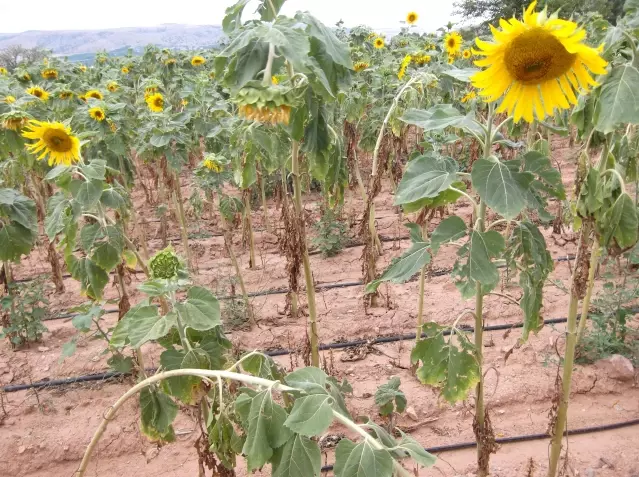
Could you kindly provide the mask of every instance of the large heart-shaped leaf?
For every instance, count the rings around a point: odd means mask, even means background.
[[[458,170],[456,162],[448,157],[441,158],[430,155],[422,155],[410,161],[399,185],[395,199],[395,205],[399,205],[411,203],[426,198],[432,198],[437,196],[441,192],[447,189],[455,182]]]

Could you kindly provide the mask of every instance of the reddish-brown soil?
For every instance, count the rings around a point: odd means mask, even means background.
[[[132,378],[123,380],[3,394],[0,412],[0,476],[71,477],[105,411],[133,383]],[[557,348],[561,353],[564,325],[546,326],[505,360],[506,352],[518,342],[522,330],[491,332],[485,334],[486,397],[497,438],[546,432],[558,362]],[[355,392],[346,400],[353,415],[368,415],[379,421],[372,394],[393,375],[401,377],[402,387],[418,420],[402,415],[397,423],[426,447],[472,441],[472,400],[452,406],[438,398],[437,392],[420,384],[409,370],[411,341],[371,346],[360,360],[351,362],[347,350],[321,353],[331,373],[350,382]],[[87,476],[197,476],[197,460],[193,444],[198,435],[196,422],[188,412],[181,412],[175,424],[177,442],[159,449],[144,439],[138,431],[138,404],[132,399],[111,423],[96,452]],[[323,343],[414,332],[417,304],[417,282],[381,287],[384,306],[364,311],[361,286],[332,289],[317,293],[320,339]],[[69,319],[46,322],[49,331],[41,342],[14,352],[6,342],[0,345],[0,385],[87,374],[107,370],[104,341],[81,339],[74,356],[60,362],[61,346],[77,334]],[[594,366],[576,366],[568,428],[608,424],[639,418],[639,390],[636,382],[616,382]],[[607,477],[639,477],[639,426],[569,437],[568,475]],[[259,325],[253,329],[228,332],[233,342],[243,350],[302,347],[306,334],[305,319],[291,320],[284,315],[285,295],[270,295],[251,299]],[[242,248],[236,233],[236,248],[248,290],[257,291],[288,286],[284,257],[278,255],[276,235],[257,231],[258,267],[249,271],[247,250]],[[535,441],[503,445],[491,460],[492,477],[546,476],[548,438]],[[193,280],[225,296],[233,271],[220,236],[190,241],[200,272]],[[473,303],[463,301],[448,275],[428,279],[425,298],[426,319],[448,324]],[[316,254],[311,259],[316,284],[361,280],[361,247],[353,247],[328,260]],[[441,453],[435,468],[418,470],[420,476],[471,476],[476,470],[474,449]],[[388,182],[376,202],[379,231],[385,236],[405,236]],[[486,298],[485,312],[487,325],[521,322],[522,310],[504,298],[491,295]],[[569,296],[549,282],[545,289],[543,316],[547,318],[565,317]],[[17,279],[49,272],[45,249],[37,249],[14,270]],[[49,295],[52,311],[65,310],[84,301],[76,282],[65,279],[66,293]],[[553,258],[575,252],[574,238],[567,227],[565,235],[553,235],[551,227],[544,231]],[[553,156],[559,161],[568,189],[575,170],[575,155],[562,140],[554,144]],[[409,246],[409,240],[386,242],[379,270]],[[434,269],[451,267],[456,249],[445,246],[433,262]],[[348,193],[345,213],[358,221],[363,205],[355,193]],[[568,262],[557,262],[551,279],[567,282],[571,276]],[[306,209],[318,219],[320,197],[312,194],[304,198]],[[147,366],[157,365],[159,353],[157,345],[146,345]],[[276,358],[286,368],[303,366],[300,355]],[[155,222],[148,229],[150,251],[160,249]],[[142,299],[135,287],[143,280],[140,274],[131,276],[131,302]],[[133,197],[148,220],[152,215],[140,190]],[[211,221],[204,221],[196,228],[219,234],[219,227]],[[469,218],[471,207],[461,200],[454,212]],[[519,297],[519,288],[504,281],[503,292]],[[272,203],[268,214],[273,225],[279,222],[279,212]],[[113,326],[118,316],[112,313],[104,317],[104,327]],[[261,210],[254,213],[254,227],[263,229]],[[117,288],[108,287],[106,298],[117,298]],[[170,236],[179,236],[177,226],[171,224]],[[242,462],[236,472],[241,476],[247,475]],[[331,433],[346,433],[345,429],[335,425]],[[531,459],[535,470],[528,473]],[[325,463],[333,463],[329,452]],[[189,196],[188,184],[183,195]],[[439,223],[434,219],[431,230]]]

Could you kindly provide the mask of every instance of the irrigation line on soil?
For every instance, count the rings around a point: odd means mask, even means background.
[[[564,436],[580,435],[601,432],[639,425],[639,419],[632,419],[625,421],[602,425],[593,426],[574,429],[568,429],[564,432]],[[532,434],[500,438],[496,438],[495,442],[499,444],[505,444],[547,439],[551,435],[544,433]],[[424,450],[432,454],[466,449],[475,448],[477,444],[474,440],[471,442],[465,442],[447,445],[424,448]],[[333,471],[334,465],[326,465],[321,468],[321,472]]]
[[[320,292],[325,290],[360,286],[364,285],[363,281],[342,282],[323,284],[319,284],[315,287],[316,291]],[[247,293],[248,297],[255,297],[290,293],[290,289],[286,288],[277,288],[258,292],[251,292]],[[79,315],[79,313],[67,313],[44,318],[41,321],[52,321],[60,319],[72,318]],[[433,277],[443,276],[451,272],[451,269],[436,270],[429,275]],[[231,295],[227,296],[217,297],[218,301],[222,301],[242,298],[238,295]],[[575,255],[570,255],[565,257],[559,257],[552,260],[559,262],[574,260]],[[105,310],[105,314],[112,314],[119,313],[118,309]],[[407,281],[407,283],[415,281],[417,276]],[[504,268],[504,265],[498,265],[497,268]],[[305,287],[301,287],[299,291],[304,291]]]
[[[85,375],[69,378],[50,380],[45,379],[37,382],[3,386],[0,391],[8,393],[31,389],[39,389],[43,388],[65,386],[77,383],[103,381],[129,376],[132,373],[116,372],[104,372]],[[410,334],[381,337],[371,340],[362,339],[345,342],[339,342],[319,345],[319,351],[348,348],[354,346],[383,344],[401,341],[414,340],[417,334]],[[485,326],[483,331],[498,331],[521,328],[525,325],[523,321],[515,324],[505,324]],[[277,349],[262,352],[266,355],[273,357],[293,354],[296,350],[282,349]],[[545,324],[558,324],[567,322],[567,318],[546,319]],[[463,327],[459,329],[466,332],[474,332],[474,327]],[[452,332],[446,329],[443,335],[448,335]],[[146,371],[154,372],[157,370],[153,368]],[[426,333],[421,337],[427,337]]]

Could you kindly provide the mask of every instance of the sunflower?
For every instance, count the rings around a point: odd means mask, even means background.
[[[41,72],[42,77],[45,79],[57,79],[58,77],[58,72],[56,69],[52,68],[47,68]]]
[[[147,99],[154,94],[158,92],[158,87],[156,86],[150,86],[145,88],[145,100]]]
[[[65,100],[69,99],[73,97],[73,92],[69,91],[63,91],[59,93],[58,97],[63,100]]]
[[[456,55],[461,49],[462,44],[463,40],[461,36],[458,32],[452,32],[447,34],[446,34],[444,38],[445,48],[449,55]]]
[[[287,105],[268,107],[260,107],[250,104],[241,105],[238,110],[238,115],[247,119],[248,120],[253,120],[264,123],[269,123],[273,125],[278,124],[289,125],[291,108]]]
[[[223,165],[218,161],[210,157],[208,157],[204,160],[203,164],[206,168],[216,173],[221,173],[223,169]]]
[[[175,65],[177,61],[175,58],[169,58],[165,60],[164,59],[164,64],[168,66],[173,65]]]
[[[271,78],[271,83],[274,85],[278,85],[280,81],[278,77],[274,75]]]
[[[30,120],[27,126],[27,130],[21,135],[28,139],[37,140],[37,142],[30,144],[26,146],[32,154],[40,154],[37,160],[41,160],[48,156],[48,163],[50,166],[63,164],[68,166],[80,160],[80,142],[78,138],[72,135],[71,129],[63,124],[58,122],[43,122],[35,120]]]
[[[30,81],[31,79],[30,73],[26,72],[24,73],[23,73],[20,79],[23,81]]]
[[[465,59],[470,59],[472,55],[472,53],[470,49],[464,49],[462,53],[462,57]]]
[[[378,49],[384,48],[385,44],[384,39],[380,37],[376,37],[373,43],[375,48]]]
[[[413,55],[413,61],[417,64],[421,66],[431,61],[431,56],[423,54],[415,54],[417,55]]]
[[[456,57],[454,56],[456,55],[448,55],[448,59],[447,62],[450,66],[451,65],[454,63]]]
[[[196,67],[199,66],[203,65],[206,61],[207,60],[203,57],[198,55],[199,56],[196,56],[192,57],[191,61],[191,65]]]
[[[418,14],[415,12],[409,12],[406,17],[406,23],[408,23],[410,25],[414,24],[417,22],[418,18]]]
[[[89,109],[89,116],[96,121],[100,122],[104,120],[106,116],[106,114],[103,108],[99,107],[93,107]]]
[[[16,111],[5,115],[1,125],[4,129],[17,131],[25,127],[28,123],[30,119],[23,113]]]
[[[209,74],[209,78],[212,80],[214,80],[216,77],[216,75],[214,71],[211,71]]]
[[[187,99],[182,99],[181,101],[181,105],[185,107],[186,106],[190,103],[189,102]]]
[[[405,76],[405,73],[408,66],[409,66],[412,61],[412,56],[410,55],[406,55],[402,61],[400,68],[397,75],[400,80]]]
[[[107,84],[107,88],[111,93],[116,92],[119,88],[118,82],[112,81]]]
[[[353,67],[354,71],[359,72],[369,68],[369,63],[361,61],[357,62],[356,62]]]
[[[4,67],[0,67],[0,76],[6,76],[8,74],[8,70]]]
[[[7,104],[10,104],[15,103],[16,99],[15,97],[11,95],[7,95],[4,99],[3,101]]]
[[[121,68],[121,72],[124,74],[128,74],[130,71],[131,70],[127,67],[125,66]]]
[[[471,91],[462,97],[461,101],[462,103],[466,103],[476,98],[477,97],[477,93],[475,91]]]
[[[552,115],[555,109],[569,109],[570,103],[577,104],[576,91],[588,92],[597,83],[590,74],[605,75],[607,62],[600,57],[601,49],[592,48],[583,43],[587,32],[574,22],[548,17],[545,10],[540,13],[534,11],[536,4],[534,0],[524,13],[523,19],[500,20],[501,31],[493,27],[494,42],[475,40],[480,50],[473,53],[486,57],[474,63],[486,69],[472,76],[471,81],[485,101],[492,102],[504,97],[497,111],[514,115],[515,122],[524,119],[531,123],[536,116],[540,121],[547,115]]]
[[[80,71],[84,73],[85,72],[87,71],[87,66],[83,65],[81,65],[78,67]]]
[[[146,102],[150,110],[154,112],[162,112],[164,108],[164,99],[162,93],[155,93],[146,98]]]
[[[90,90],[86,92],[84,96],[86,99],[91,98],[98,100],[103,100],[103,95],[100,91],[96,90]]]
[[[29,88],[26,90],[26,94],[27,93],[38,98],[42,101],[47,101],[49,97],[49,93],[47,92],[42,88],[38,86],[34,86],[34,87]]]
[[[112,120],[108,119],[107,120],[110,129],[113,133],[117,132],[117,126]]]

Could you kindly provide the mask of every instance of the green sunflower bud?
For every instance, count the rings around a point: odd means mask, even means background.
[[[180,267],[180,262],[179,258],[172,248],[170,246],[156,254],[149,260],[149,265],[153,278],[168,279],[177,278]]]

